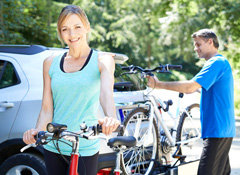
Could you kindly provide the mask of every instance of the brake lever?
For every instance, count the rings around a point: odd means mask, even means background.
[[[37,146],[34,142],[33,144],[29,144],[23,147],[20,151],[21,152],[23,152],[27,149],[31,147],[36,147]]]
[[[88,136],[88,138],[86,139],[91,140],[99,139],[108,140],[108,137],[107,136],[103,134],[99,134],[99,135],[94,136],[96,135],[92,135]]]

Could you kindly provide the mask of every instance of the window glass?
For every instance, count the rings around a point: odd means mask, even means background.
[[[12,64],[13,63],[2,61],[1,59],[0,64],[0,89],[3,88],[15,85],[20,83],[20,82],[14,67]]]
[[[2,68],[3,70],[4,61],[0,60],[0,75],[1,77]]]

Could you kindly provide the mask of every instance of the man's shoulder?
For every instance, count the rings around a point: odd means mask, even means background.
[[[205,64],[205,66],[215,66],[213,67],[219,68],[227,65],[228,66],[230,65],[228,60],[227,59],[227,58],[220,54],[217,55],[208,60]]]

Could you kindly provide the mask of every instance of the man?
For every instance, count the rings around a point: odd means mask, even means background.
[[[227,59],[217,52],[219,45],[217,37],[213,31],[209,29],[202,29],[193,34],[192,37],[194,40],[194,49],[200,58],[205,58],[206,62],[200,72],[194,76],[191,80],[186,81],[166,82],[159,81],[156,77],[148,77],[148,86],[152,88],[166,89],[186,93],[192,93],[202,87],[201,96],[200,108],[201,110],[201,119],[203,144],[203,149],[198,169],[198,175],[229,175],[231,171],[229,160],[229,156],[228,156],[233,137],[235,136],[234,98],[234,94],[232,70]]]

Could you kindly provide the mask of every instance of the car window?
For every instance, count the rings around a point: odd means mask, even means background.
[[[19,79],[15,69],[12,63],[11,63],[7,61],[0,60],[0,89],[3,88],[19,84],[20,83],[20,79]]]
[[[115,76],[114,91],[131,91],[142,90],[146,88],[146,86],[142,83],[140,78],[135,74],[122,74],[127,71],[124,71],[120,68],[124,66],[128,66],[125,62],[124,65],[116,64],[114,76]]]

